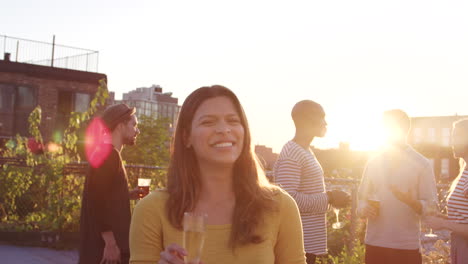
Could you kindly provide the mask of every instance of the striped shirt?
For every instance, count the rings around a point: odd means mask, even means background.
[[[296,202],[300,211],[304,234],[304,242],[305,252],[317,255],[327,254],[326,212],[328,207],[328,198],[325,192],[324,175],[323,171],[312,150],[306,150],[293,141],[288,141],[284,146],[274,167],[274,175],[276,183],[291,195]]]
[[[461,224],[468,224],[468,170],[465,170],[459,179],[454,190],[449,196],[447,206],[449,219]]]

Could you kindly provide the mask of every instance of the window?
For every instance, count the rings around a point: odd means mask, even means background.
[[[10,85],[8,85],[0,84],[0,111],[1,113],[5,112],[9,112],[9,113],[13,112],[14,98],[14,87]]]
[[[449,166],[450,164],[449,159],[445,158],[441,160],[441,178],[448,178],[450,170]]]
[[[413,133],[413,142],[416,144],[418,144],[422,142],[422,137],[421,132],[422,132],[421,128],[414,128]]]
[[[428,141],[432,143],[434,143],[436,140],[436,133],[435,128],[429,128],[428,131]]]
[[[13,136],[13,125],[14,99],[15,87],[11,85],[0,84],[0,135],[6,135]]]
[[[443,128],[442,131],[442,145],[445,146],[450,146],[451,134],[451,129],[449,128]]]
[[[18,86],[7,84],[0,84],[0,134],[7,136],[14,136],[15,134],[19,134],[23,136],[27,136],[29,127],[28,118],[30,114],[36,105],[35,88],[27,86]]]
[[[29,127],[28,118],[30,114],[33,110],[36,105],[35,90],[33,87],[23,86],[17,86],[16,89],[16,96],[14,104],[14,132],[24,136],[29,134]]]
[[[16,108],[19,109],[29,109],[34,107],[34,92],[32,87],[20,86],[17,90],[17,99]]]
[[[58,92],[57,113],[54,126],[54,131],[55,131],[61,134],[65,131],[69,124],[70,116],[71,112],[86,112],[89,106],[91,99],[91,95],[86,93],[82,93],[69,91],[65,90],[59,90]]]
[[[75,94],[74,107],[74,111],[77,112],[85,112],[88,110],[91,98],[90,94],[84,93],[77,93]]]

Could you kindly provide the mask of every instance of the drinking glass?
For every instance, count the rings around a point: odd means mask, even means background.
[[[379,215],[380,211],[380,201],[377,197],[373,196],[375,197],[371,197],[367,199],[367,203],[372,207],[376,209],[377,213],[377,217]]]
[[[336,222],[332,224],[332,228],[335,229],[340,229],[344,227],[344,223],[339,221],[339,215],[340,209],[336,208],[333,208],[334,212],[336,216]]]
[[[148,194],[149,194],[149,190],[151,182],[151,179],[147,178],[138,178],[138,189],[143,191],[143,193],[139,193],[139,199],[143,198],[144,197]]]
[[[190,212],[185,212],[183,220],[183,246],[188,254],[184,259],[185,263],[190,264],[198,264],[200,261],[201,253],[203,248],[205,236],[206,222],[207,215]]]
[[[438,211],[438,205],[437,201],[432,200],[427,203],[424,211],[424,215],[427,216],[432,216],[437,215]],[[432,230],[432,228],[430,228],[429,231],[429,233],[425,234],[425,237],[429,237],[433,238],[434,237],[438,237],[438,235],[434,234]]]

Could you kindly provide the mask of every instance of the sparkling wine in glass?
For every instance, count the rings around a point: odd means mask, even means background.
[[[438,205],[437,201],[429,201],[425,208],[424,215],[427,216],[433,216],[437,215],[438,211]],[[429,233],[425,234],[425,237],[432,237],[430,238],[438,237],[438,235],[434,234],[432,230],[432,228],[430,228],[429,231]]]
[[[205,238],[205,234],[206,222],[207,215],[190,212],[185,212],[183,222],[183,246],[188,254],[184,259],[185,263],[190,264],[199,264],[200,260]]]
[[[344,227],[344,223],[339,221],[339,215],[340,209],[336,208],[333,208],[333,210],[336,216],[336,222],[332,224],[332,228],[335,229],[340,229]]]

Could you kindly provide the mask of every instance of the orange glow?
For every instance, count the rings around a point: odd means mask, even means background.
[[[55,143],[51,142],[47,144],[47,150],[50,152],[55,152],[59,151],[60,147],[61,146]]]

